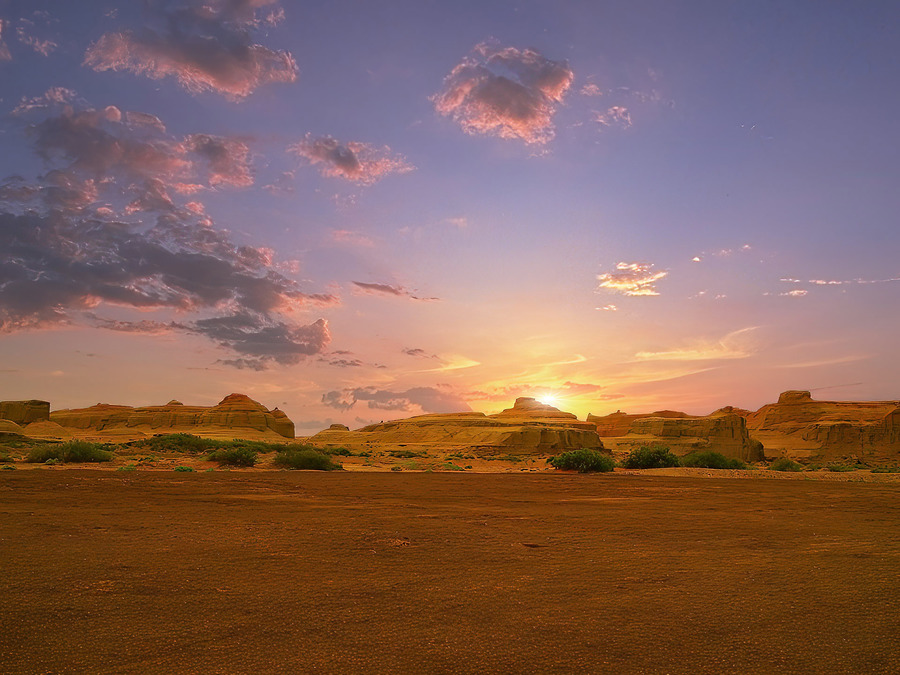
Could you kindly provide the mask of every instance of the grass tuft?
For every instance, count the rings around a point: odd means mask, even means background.
[[[786,472],[799,472],[803,470],[802,465],[785,457],[781,457],[772,462],[768,467],[770,470]]]
[[[194,472],[194,468],[187,466],[180,465],[175,467],[174,466],[174,471],[177,472]]]
[[[632,450],[623,462],[622,466],[627,469],[642,469],[661,468],[678,467],[680,464],[678,457],[671,452],[668,447],[660,445],[654,445],[652,446],[641,446],[640,448]]]
[[[582,473],[593,472],[612,472],[615,466],[615,461],[610,455],[594,450],[583,448],[566,452],[548,459],[547,463],[557,469],[566,470],[576,470]]]
[[[301,446],[300,448],[287,448],[277,453],[274,459],[274,465],[286,469],[299,470],[312,470],[329,471],[342,469],[342,466],[326,454],[316,449]]]
[[[712,451],[700,451],[689,454],[680,460],[682,466],[691,467],[717,469],[743,469],[747,467],[742,460],[728,458],[720,453]]]
[[[29,451],[25,461],[31,463],[46,463],[65,463],[96,462],[105,462],[113,459],[113,453],[104,449],[102,445],[85,441],[75,440],[53,445],[36,446]]]
[[[258,454],[255,450],[245,447],[238,447],[236,448],[225,448],[213,451],[206,456],[208,460],[217,462],[224,465],[244,467],[253,467],[257,461]]]

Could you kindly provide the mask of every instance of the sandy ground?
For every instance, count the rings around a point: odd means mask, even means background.
[[[897,637],[900,633],[900,504],[896,484],[818,480],[743,480],[652,475],[502,474],[381,472],[128,472],[45,468],[0,472],[0,673],[898,673]]]

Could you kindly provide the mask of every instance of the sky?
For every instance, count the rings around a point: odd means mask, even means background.
[[[152,406],[172,399],[208,406],[237,391],[288,413],[302,435],[339,423],[356,426],[423,413],[502,410],[520,396],[533,396],[579,415],[675,409],[703,415],[727,404],[755,410],[788,389],[809,389],[820,399],[887,400],[900,398],[896,336],[900,330],[900,129],[900,6],[897,2],[670,0],[433,2],[427,1],[148,0],[144,2],[0,1],[0,399],[48,399],[54,409],[109,403]]]

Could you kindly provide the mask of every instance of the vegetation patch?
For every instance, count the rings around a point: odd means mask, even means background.
[[[332,448],[322,448],[321,451],[329,455],[336,456],[353,456],[353,452],[347,448],[343,447]]]
[[[850,472],[856,470],[856,466],[849,465],[831,464],[826,467],[828,471],[835,472]]]
[[[464,471],[464,468],[455,464],[451,462],[445,462],[440,468],[445,471]]]
[[[426,452],[419,452],[408,450],[397,450],[389,452],[390,456],[397,458],[423,458],[428,456]]]
[[[117,471],[122,472],[130,472],[137,471],[137,466],[134,464],[130,464],[117,468]]]
[[[660,445],[654,445],[652,446],[643,446],[632,450],[622,463],[622,466],[627,469],[644,469],[678,467],[680,464],[678,457],[672,453],[668,447]]]
[[[204,438],[185,433],[175,433],[156,436],[128,444],[129,446],[140,449],[141,451],[155,454],[166,453],[173,453],[193,455],[207,454],[218,450],[245,449],[258,453],[275,452],[291,447],[285,443],[276,443],[239,439],[233,440]]]
[[[106,462],[113,459],[113,453],[107,450],[100,444],[77,440],[51,445],[34,446],[29,452],[25,461],[31,463],[49,463],[49,460],[56,460],[52,463]]]
[[[329,471],[342,469],[341,465],[333,460],[330,456],[316,449],[302,446],[298,448],[287,448],[278,452],[274,459],[274,465],[285,469],[300,470],[312,470]]]
[[[772,462],[769,466],[769,470],[788,472],[799,472],[803,470],[802,465],[785,457],[781,457]]]
[[[207,455],[208,460],[217,462],[221,465],[237,466],[242,467],[252,467],[257,463],[258,454],[255,450],[245,447],[233,447],[216,450]]]
[[[194,472],[194,469],[191,467],[181,465],[179,466],[174,467],[174,471],[177,472]]]
[[[712,451],[701,451],[692,453],[684,457],[680,460],[682,466],[691,467],[717,469],[743,469],[747,467],[742,460],[728,458],[720,453]]]
[[[548,459],[547,463],[557,469],[566,470],[575,470],[582,473],[595,472],[611,472],[615,467],[615,461],[610,455],[594,450],[584,448],[566,452]]]
[[[900,467],[878,466],[880,467],[874,467],[871,469],[872,473],[900,473]]]
[[[14,458],[10,455],[8,451],[4,450],[0,450],[0,464],[6,464],[14,462]]]

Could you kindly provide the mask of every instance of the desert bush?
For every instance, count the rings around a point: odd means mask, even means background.
[[[642,446],[631,451],[622,464],[623,467],[629,469],[644,469],[676,467],[680,465],[679,459],[670,451],[668,447],[660,445],[654,445],[652,446]]]
[[[118,468],[117,467],[117,471],[122,472],[130,472],[137,471],[137,466],[134,464],[127,464],[129,465],[122,466]]]
[[[389,452],[390,456],[397,458],[416,458],[427,457],[427,453],[423,452],[419,452],[408,450],[396,450]]]
[[[321,451],[329,455],[336,456],[351,456],[354,454],[348,448],[342,447],[338,447],[336,448],[323,448]]]
[[[207,455],[207,459],[222,464],[233,466],[250,467],[254,466],[257,460],[258,454],[255,450],[245,447],[223,448],[212,452]]]
[[[682,466],[691,467],[717,469],[743,469],[747,467],[744,462],[738,459],[731,459],[726,457],[720,453],[712,451],[700,451],[689,454],[680,460]]]
[[[831,464],[826,466],[827,470],[833,472],[850,472],[856,470],[856,466],[849,465]]]
[[[871,469],[872,473],[900,473],[900,467],[878,466],[880,467],[874,467]]]
[[[290,448],[278,452],[274,459],[274,464],[279,467],[287,469],[304,470],[318,470],[327,471],[341,469],[341,465],[322,452],[311,448],[304,448],[302,447],[298,449]]]
[[[8,451],[0,450],[0,464],[6,464],[14,462],[14,458],[10,455]]]
[[[50,460],[66,463],[89,462],[103,462],[110,461],[113,457],[113,453],[104,449],[102,445],[85,441],[74,440],[53,445],[36,446],[29,451],[25,461],[31,463],[46,463]]]
[[[6,465],[1,468],[4,470],[15,470],[16,468],[15,466],[11,465]]]
[[[775,460],[769,465],[769,469],[775,471],[798,472],[803,470],[803,467],[799,464],[785,457],[782,457]]]
[[[194,472],[194,468],[187,466],[180,465],[175,467],[174,466],[174,471],[177,472]]]
[[[449,471],[464,471],[463,467],[457,465],[451,462],[445,462],[441,467],[442,470]]]
[[[566,470],[576,470],[582,473],[593,472],[612,472],[615,466],[615,461],[610,455],[594,450],[584,448],[566,452],[548,459],[547,463],[557,469]]]

